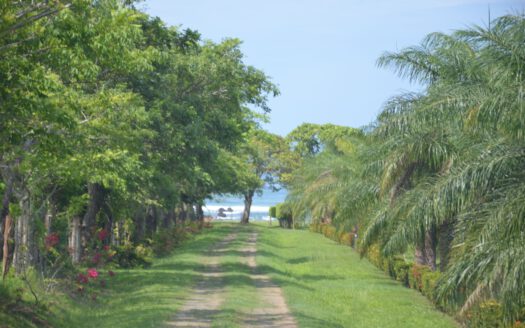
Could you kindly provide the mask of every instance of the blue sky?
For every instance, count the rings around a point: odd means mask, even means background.
[[[385,51],[392,51],[416,44],[430,32],[450,32],[473,24],[486,25],[488,21],[488,11],[489,5],[492,18],[505,14],[525,11],[525,0],[277,0],[147,0],[141,5],[151,15],[158,16],[169,24],[198,30],[204,38],[219,42],[222,38],[233,37],[241,39],[246,63],[263,70],[280,87],[281,95],[271,100],[271,123],[264,127],[271,132],[284,135],[303,122],[328,123],[357,127],[370,123],[379,112],[383,103],[390,97],[405,90],[418,90],[418,85],[411,85],[397,77],[389,70],[376,68],[375,61]]]

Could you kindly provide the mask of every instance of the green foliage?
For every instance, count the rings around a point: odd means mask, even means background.
[[[160,256],[165,256],[169,254],[178,246],[185,240],[188,238],[187,234],[184,228],[180,227],[176,227],[168,230],[163,230],[156,233],[152,241],[152,248],[155,255]]]
[[[434,301],[436,297],[435,294],[435,289],[437,285],[438,281],[442,275],[443,274],[437,271],[433,271],[435,272],[426,272],[422,273],[421,280],[422,287],[421,289],[422,293],[430,299]]]
[[[341,226],[360,228],[358,249],[380,268],[405,282],[406,265],[389,260],[410,250],[418,250],[417,263],[408,273],[408,283],[451,311],[465,313],[469,307],[488,299],[496,299],[501,305],[505,325],[515,322],[525,304],[524,262],[515,259],[524,258],[525,250],[523,242],[525,203],[525,177],[523,168],[525,127],[523,119],[523,43],[525,39],[525,17],[521,14],[498,17],[487,28],[476,26],[449,34],[431,33],[419,45],[381,56],[377,65],[391,68],[402,77],[425,85],[422,93],[404,93],[389,100],[375,122],[358,133],[343,133],[344,129],[306,124],[293,131],[288,138],[291,147],[302,156],[301,162],[291,175],[289,202],[293,204],[294,214]],[[426,272],[437,263],[441,264],[442,277]]]
[[[255,190],[262,185],[261,176],[278,171],[277,165],[268,161],[287,148],[280,138],[254,129],[270,110],[268,100],[280,92],[263,72],[244,63],[239,40],[225,39],[219,43],[203,41],[197,31],[168,27],[160,19],[150,17],[133,5],[133,1],[105,0],[3,1],[0,5],[0,130],[0,189],[2,197],[10,200],[9,211],[16,224],[13,230],[24,232],[12,245],[18,261],[13,262],[20,275],[30,266],[40,269],[39,274],[55,286],[75,271],[70,256],[79,264],[100,268],[107,264],[126,268],[150,265],[152,254],[164,255],[201,229],[200,223],[171,228],[175,222],[188,219],[194,206],[203,204],[205,199],[214,193],[244,192],[247,186]],[[244,157],[249,138],[261,143],[279,143],[279,151],[257,146],[253,157]],[[14,301],[13,307],[26,311],[25,304]],[[261,153],[265,165],[255,165]],[[41,322],[35,314],[35,326],[47,326]],[[22,226],[22,215],[27,217],[27,226]],[[19,259],[29,253],[28,263]],[[254,167],[263,167],[262,172],[254,172]],[[9,284],[15,284],[17,278],[9,278]]]
[[[35,276],[34,272],[29,272],[22,277],[17,277],[11,271],[7,278],[0,283],[0,319],[2,324],[13,327],[51,327],[51,322],[53,318],[53,313],[50,313],[50,303],[49,298],[45,297],[42,282]],[[36,299],[34,295],[38,295]]]
[[[487,300],[478,305],[467,314],[468,322],[469,327],[478,328],[498,328],[509,327],[503,323],[503,313],[501,304],[495,300]]]
[[[129,268],[138,267],[147,268],[152,264],[153,250],[149,247],[140,244],[135,247],[131,245],[123,245],[116,248],[116,252],[112,258],[112,262],[116,264],[119,268]]]
[[[337,230],[334,226],[329,225],[325,225],[322,229],[324,236],[335,241],[338,241],[338,237]]]
[[[402,258],[397,258],[397,257],[393,259],[393,269],[394,275],[396,280],[400,281],[402,284],[408,287],[409,285],[409,274],[412,267],[412,264],[407,262]]]
[[[290,204],[286,202],[284,202],[276,205],[276,217],[279,221],[280,226],[284,228],[292,228],[293,224],[293,213]]]
[[[275,206],[271,206],[269,209],[269,216],[273,218],[276,218],[277,216],[277,207]]]
[[[153,253],[157,256],[165,256],[170,254],[175,248],[180,246],[182,243],[190,238],[194,235],[200,233],[203,226],[197,223],[190,223],[183,225],[177,225],[170,229],[164,229],[156,233],[152,241],[152,249]],[[135,248],[135,252],[140,256],[140,254],[150,255],[148,251],[142,247],[138,247],[140,248]]]
[[[339,239],[341,244],[348,246],[353,246],[354,244],[354,234],[346,232],[344,232],[340,237]]]
[[[410,269],[408,278],[409,284],[410,287],[418,290],[422,292],[423,292],[423,276],[427,275],[427,274],[431,273],[431,269],[426,266],[425,266],[414,264],[411,269]]]

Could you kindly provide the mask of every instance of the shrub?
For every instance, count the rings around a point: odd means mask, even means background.
[[[184,225],[178,225],[170,229],[163,230],[155,234],[153,238],[152,245],[152,250],[155,255],[160,256],[168,255],[170,253],[179,245],[184,241],[191,237],[194,234],[198,234],[201,230],[201,225],[197,222],[191,222]]]
[[[311,232],[315,232],[318,233],[320,228],[320,225],[316,222],[310,224],[309,229]]]
[[[430,268],[426,266],[415,264],[414,264],[410,270],[409,273],[408,279],[410,288],[412,288],[421,291],[423,287],[422,276],[424,273],[431,272]]]
[[[277,206],[273,206],[269,208],[269,216],[273,218],[276,218],[277,217],[276,212],[277,214],[276,207]]]
[[[49,320],[52,316],[49,307],[49,303],[35,296],[36,295],[40,296],[43,291],[42,286],[37,285],[42,281],[36,281],[38,275],[34,275],[34,272],[28,272],[29,276],[23,277],[15,276],[13,271],[9,271],[5,281],[0,281],[0,327],[50,327]]]
[[[8,278],[10,284],[0,283],[0,309],[4,309],[10,306],[10,304],[22,301],[22,297],[24,289],[22,283],[18,281],[18,285],[13,283],[13,279],[18,279],[11,275]]]
[[[153,238],[152,244],[152,248],[155,255],[160,256],[164,256],[169,254],[185,237],[185,231],[177,227],[170,229],[161,231],[155,234]]]
[[[279,225],[283,228],[292,228],[293,222],[293,214],[291,209],[288,203],[284,202],[285,203],[280,203],[276,205],[276,216],[279,221]]]
[[[410,285],[409,284],[409,277],[408,279],[410,269],[412,265],[411,264],[406,262],[403,258],[394,258],[393,263],[393,270],[396,281],[397,280],[404,284],[406,286]]]
[[[135,247],[130,245],[126,245],[117,247],[116,253],[113,257],[113,262],[122,268],[130,268],[139,266],[145,268],[151,266],[151,258],[153,254],[152,249],[141,244]]]
[[[355,236],[351,233],[345,232],[340,237],[340,243],[347,246],[352,246],[353,242],[353,236]]]
[[[336,241],[338,241],[337,236],[337,232],[336,228],[330,225],[325,225],[324,230],[324,234],[326,237]]]
[[[524,322],[517,320],[517,322],[516,320],[512,326],[512,328],[525,328],[525,322]]]
[[[370,246],[367,251],[366,256],[372,264],[373,264],[377,267],[381,267],[381,258],[380,254],[379,245],[378,244],[374,244]]]
[[[437,282],[441,276],[441,273],[437,271],[429,272],[423,272],[421,277],[422,283],[422,293],[430,299],[433,300],[435,299],[434,291],[437,284]]]
[[[502,328],[506,326],[503,323],[503,315],[502,308],[501,304],[494,300],[488,300],[481,303],[474,308],[466,315],[468,319],[468,326],[474,328]]]
[[[389,259],[391,258],[380,257],[380,268],[391,277],[395,278],[395,275],[393,269],[393,260]]]

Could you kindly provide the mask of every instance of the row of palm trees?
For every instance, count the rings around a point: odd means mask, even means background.
[[[443,272],[436,289],[437,300],[444,306],[464,311],[486,299],[497,299],[502,305],[506,321],[517,320],[525,306],[525,15],[508,15],[496,19],[487,27],[476,26],[450,34],[434,33],[427,36],[420,45],[407,48],[395,53],[385,53],[378,60],[378,66],[392,68],[400,76],[426,86],[422,92],[401,94],[389,100],[375,122],[347,140],[353,147],[338,147],[341,143],[334,139],[318,153],[305,159],[291,180],[289,201],[293,204],[296,214],[307,214],[317,220],[329,217],[335,224],[347,228],[359,226],[359,245],[362,252],[378,243],[384,256],[412,253],[415,262]]]

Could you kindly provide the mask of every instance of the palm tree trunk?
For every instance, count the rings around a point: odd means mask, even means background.
[[[414,256],[414,260],[416,264],[421,265],[426,265],[427,263],[427,258],[425,252],[424,242],[422,242],[417,244],[416,244]]]
[[[437,242],[436,229],[433,227],[426,232],[425,237],[425,247],[426,265],[428,265],[432,271],[436,271],[436,250]]]
[[[439,268],[441,272],[445,271],[447,267],[449,262],[451,245],[454,237],[454,225],[452,221],[448,220],[439,226],[438,233],[439,234],[438,239],[438,246],[440,262]]]

